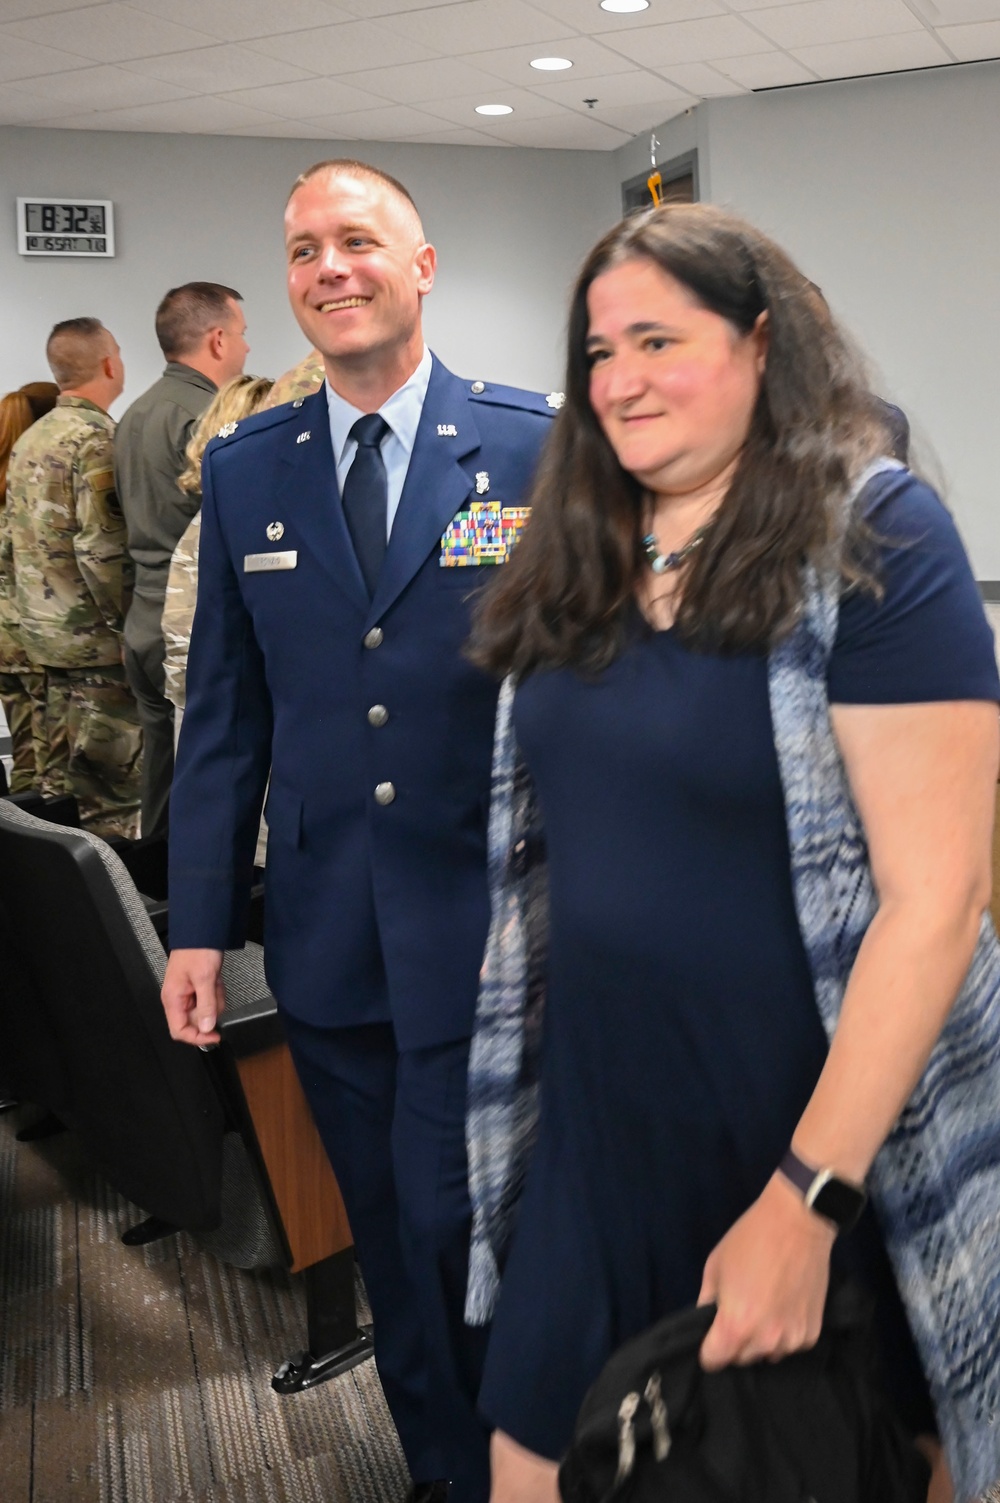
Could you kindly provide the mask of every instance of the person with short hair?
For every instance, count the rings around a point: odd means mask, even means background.
[[[7,475],[10,457],[15,442],[31,425],[54,407],[60,390],[54,382],[32,382],[0,399],[0,697],[11,738],[12,768],[9,791],[20,794],[39,785],[44,768],[44,677],[27,656],[19,635],[7,497]]]
[[[142,820],[143,836],[165,834],[174,752],[173,707],[164,692],[164,646],[161,621],[168,569],[173,550],[198,506],[198,499],[179,490],[176,482],[186,465],[186,449],[196,422],[221,386],[242,372],[249,349],[240,294],[230,287],[210,282],[192,282],[168,291],[156,310],[156,336],[167,363],[162,376],[127,409],[118,426],[115,444],[115,474],[128,529],[129,548],[136,565],[135,595],[126,623],[126,667],[140,710],[144,733]]]
[[[450,374],[423,344],[422,305],[434,282],[436,258],[407,189],[374,167],[353,160],[318,163],[294,183],[285,213],[288,291],[296,319],[325,364],[319,390],[230,426],[204,453],[199,585],[170,823],[171,952],[162,995],[172,1035],[192,1046],[216,1040],[222,951],[243,945],[257,825],[269,770],[265,961],[297,1069],[342,1191],[373,1313],[375,1358],[420,1503],[471,1503],[485,1503],[489,1487],[487,1434],[475,1407],[486,1336],[463,1326],[462,1311],[470,1230],[464,1119],[468,1040],[488,916],[484,835],[496,686],[463,658],[471,598],[500,574],[524,516],[519,509],[558,399]]]
[[[137,836],[142,736],[137,709],[122,663],[124,623],[132,592],[133,566],[127,550],[125,523],[113,485],[113,423],[107,411],[124,389],[124,369],[117,341],[97,318],[83,317],[56,323],[45,350],[60,391],[55,407],[26,430],[13,448],[7,474],[7,504],[20,639],[30,661],[43,674],[45,759],[40,788],[44,794],[72,794],[78,801],[82,826],[98,835]]]

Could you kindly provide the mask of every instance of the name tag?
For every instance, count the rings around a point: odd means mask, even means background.
[[[290,550],[268,553],[249,554],[244,556],[244,572],[265,572],[291,570],[297,568],[297,550]]]

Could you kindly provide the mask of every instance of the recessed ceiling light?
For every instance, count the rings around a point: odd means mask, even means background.
[[[512,106],[501,104],[485,104],[475,107],[475,112],[487,116],[503,116],[514,112]]]
[[[571,60],[558,57],[544,57],[531,60],[530,66],[536,69],[546,71],[557,71],[567,69],[573,66]]]
[[[649,7],[649,0],[600,0],[600,7],[610,12],[617,13],[628,13],[641,11]]]

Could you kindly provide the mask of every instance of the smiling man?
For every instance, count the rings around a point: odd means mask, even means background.
[[[421,305],[433,284],[436,260],[407,189],[370,165],[336,160],[313,167],[294,184],[285,216],[289,298],[302,331],[323,356],[326,381],[317,393],[240,423],[206,451],[199,593],[171,818],[171,953],[163,995],[173,1037],[195,1044],[216,1040],[222,951],[244,942],[255,834],[269,768],[265,965],[296,1063],[341,1186],[373,1310],[378,1368],[419,1497],[460,1503],[485,1503],[488,1493],[487,1437],[475,1409],[486,1334],[462,1323],[470,1229],[464,1122],[469,1039],[489,915],[485,841],[496,685],[462,657],[472,598],[505,559],[524,515],[520,511],[557,398],[457,379],[424,348]]]

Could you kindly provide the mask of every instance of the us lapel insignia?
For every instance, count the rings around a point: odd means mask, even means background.
[[[476,485],[476,493],[480,495],[484,494],[489,490],[490,482],[488,471],[477,472],[475,477]]]
[[[457,427],[453,424],[437,424],[437,435],[444,437],[453,437],[457,436]]]
[[[296,439],[296,443],[299,444],[309,440],[311,436],[310,430],[305,430],[298,435]]]
[[[238,423],[234,421],[231,421],[222,426],[218,432],[218,438],[228,438],[237,431]]]
[[[280,540],[284,534],[284,529],[283,524],[279,521],[275,521],[267,525],[266,531],[266,535],[269,541],[276,542]]]

